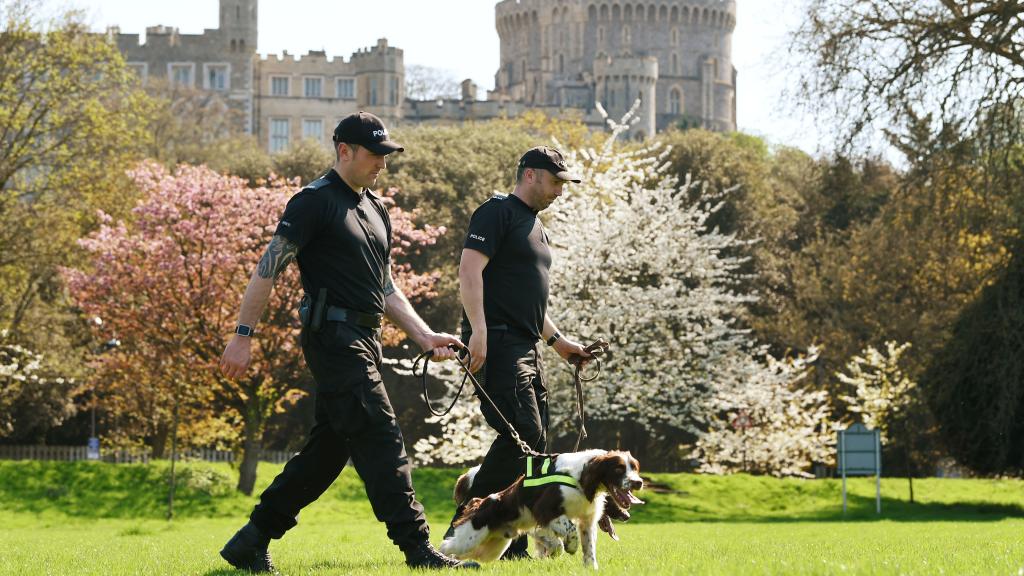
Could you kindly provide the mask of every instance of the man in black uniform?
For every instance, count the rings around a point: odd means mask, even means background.
[[[562,154],[553,148],[541,146],[527,151],[519,160],[515,188],[509,196],[494,196],[478,208],[471,218],[459,269],[460,290],[464,311],[462,331],[472,357],[471,370],[475,372],[483,365],[482,384],[501,412],[523,440],[539,453],[545,451],[548,420],[547,390],[544,383],[538,342],[543,340],[567,360],[571,355],[590,356],[580,344],[562,336],[546,313],[549,290],[548,273],[552,261],[547,236],[538,214],[560,196],[567,181],[579,183],[580,179],[568,172]],[[522,473],[519,459],[523,455],[501,418],[487,401],[481,401],[481,408],[487,422],[498,434],[473,481],[470,497],[483,497],[506,488]],[[525,536],[512,543],[504,558],[527,557]]]
[[[404,551],[407,564],[413,567],[457,567],[460,563],[437,552],[428,541],[429,530],[421,504],[415,498],[403,439],[379,372],[381,362],[380,325],[383,314],[406,332],[424,350],[433,350],[434,358],[451,358],[454,354],[448,346],[461,344],[454,336],[433,332],[418,316],[400,290],[395,287],[390,270],[391,225],[388,212],[378,196],[368,189],[386,166],[387,154],[404,149],[390,139],[382,121],[372,114],[360,112],[344,118],[333,132],[337,159],[334,168],[292,197],[243,297],[236,334],[227,345],[221,360],[221,371],[230,378],[242,377],[250,363],[253,328],[264,310],[275,279],[292,260],[297,260],[306,297],[303,304],[303,354],[317,384],[314,427],[302,451],[291,459],[263,493],[248,522],[223,548],[221,555],[235,567],[255,571],[275,571],[266,547],[296,524],[299,511],[320,496],[332,484],[350,457],[363,482],[377,519],[386,523],[389,538]]]

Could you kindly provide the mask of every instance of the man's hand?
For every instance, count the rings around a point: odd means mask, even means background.
[[[447,333],[439,333],[429,332],[423,337],[419,343],[424,352],[432,351],[432,360],[437,361],[445,360],[455,358],[456,354],[456,350],[461,349],[463,345],[459,339]]]
[[[568,338],[562,337],[557,340],[552,346],[560,356],[567,361],[574,355],[578,355],[584,358],[580,366],[582,368],[588,364],[592,355],[586,350],[584,346]]]
[[[229,378],[238,378],[244,375],[250,364],[251,360],[251,337],[234,335],[225,348],[220,361],[220,368],[222,373]]]
[[[473,374],[481,368],[485,361],[487,356],[487,331],[485,329],[481,331],[475,331],[471,333],[468,348],[471,357],[470,370]]]

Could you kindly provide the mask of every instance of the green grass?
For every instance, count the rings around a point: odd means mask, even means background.
[[[1018,574],[1024,565],[1024,482],[1016,480],[957,480],[923,479],[915,481],[915,504],[908,504],[906,479],[883,479],[883,515],[874,515],[874,483],[867,478],[850,480],[850,512],[844,517],[840,510],[840,484],[832,480],[782,480],[741,475],[726,477],[653,474],[655,488],[639,494],[649,503],[634,509],[633,521],[618,526],[621,542],[599,535],[598,558],[604,574]],[[93,463],[0,462],[0,574],[231,574],[216,552],[244,520],[256,500],[233,492],[234,474],[226,465],[190,464],[180,468],[175,521],[166,522],[166,464],[116,465]],[[407,574],[398,551],[387,540],[384,527],[375,521],[357,476],[348,469],[333,487],[302,513],[299,526],[270,549],[285,574]],[[433,526],[435,543],[453,511],[449,491],[457,472],[449,470],[416,470],[414,482]],[[491,564],[481,573],[506,575],[583,573],[578,555],[548,561]],[[281,467],[261,464],[259,491]]]

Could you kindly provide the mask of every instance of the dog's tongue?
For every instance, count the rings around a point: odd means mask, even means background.
[[[615,500],[621,508],[628,509],[633,504],[643,504],[644,502],[633,495],[631,491],[627,490],[614,490],[613,493]]]
[[[606,531],[613,540],[618,541],[619,539],[615,531],[613,524],[611,520],[608,516],[602,516],[598,523],[601,530]]]

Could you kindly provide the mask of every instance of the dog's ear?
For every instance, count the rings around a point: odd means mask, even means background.
[[[453,496],[456,506],[460,506],[468,500],[472,482],[469,473],[465,473],[459,476],[454,489]]]
[[[584,466],[580,480],[580,486],[587,500],[592,502],[597,492],[605,483],[613,481],[617,473],[620,477],[624,474],[625,462],[618,453],[606,453],[593,458]]]

